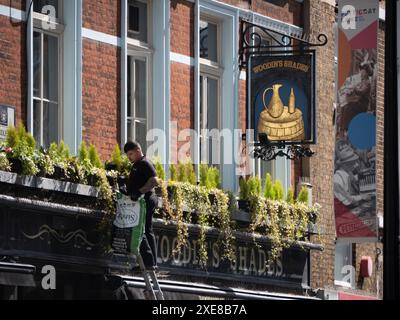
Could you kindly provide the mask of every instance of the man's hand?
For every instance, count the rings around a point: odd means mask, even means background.
[[[131,196],[132,201],[136,201],[134,202],[138,201],[138,200],[142,195],[143,194],[139,191],[138,191],[133,194]]]
[[[156,177],[152,177],[148,179],[148,180],[145,184],[139,191],[144,194],[148,192],[158,185],[157,179]]]

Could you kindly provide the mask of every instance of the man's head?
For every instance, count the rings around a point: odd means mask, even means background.
[[[143,153],[140,144],[136,142],[129,141],[125,144],[124,148],[124,152],[126,153],[129,160],[129,161],[134,162],[138,161],[139,160],[143,157]]]

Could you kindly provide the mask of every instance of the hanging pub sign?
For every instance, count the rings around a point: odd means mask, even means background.
[[[13,107],[2,105],[0,105],[0,142],[5,140],[6,138],[7,132],[7,128],[10,126],[15,126],[15,110]]]
[[[337,238],[346,239],[352,242],[369,241],[376,241],[378,235],[377,230],[376,201],[376,105],[377,79],[378,71],[377,56],[379,9],[379,0],[340,0],[338,4],[339,8],[338,28],[338,58],[336,132],[335,167],[333,179],[336,227]]]
[[[315,144],[315,113],[314,56],[313,52],[303,54],[289,55],[256,55],[250,57],[248,66],[250,78],[248,83],[250,112],[256,141],[263,136],[267,138],[269,144],[291,145],[298,144]]]

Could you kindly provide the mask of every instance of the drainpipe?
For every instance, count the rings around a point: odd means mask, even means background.
[[[195,139],[194,144],[193,155],[194,163],[199,165],[195,165],[197,178],[200,182],[200,172],[199,167],[200,163],[200,100],[200,77],[199,52],[200,48],[199,37],[199,31],[200,9],[199,0],[195,0],[194,9],[194,127],[196,134],[194,138]]]

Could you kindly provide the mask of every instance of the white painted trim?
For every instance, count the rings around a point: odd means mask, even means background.
[[[101,32],[96,31],[86,28],[82,28],[82,37],[100,42],[111,45],[121,47],[121,38],[116,36],[111,35]]]
[[[11,11],[9,6],[1,5],[0,6],[0,15],[8,17],[12,17],[11,18],[16,20],[23,21],[26,19],[26,12],[18,9],[11,8]]]
[[[385,9],[380,7],[379,10],[379,19],[385,21],[386,12]]]
[[[245,71],[240,71],[239,80],[246,80],[247,79],[247,75]]]
[[[175,62],[191,66],[194,66],[194,58],[192,57],[177,53],[173,52],[170,52],[170,60],[171,62]]]

